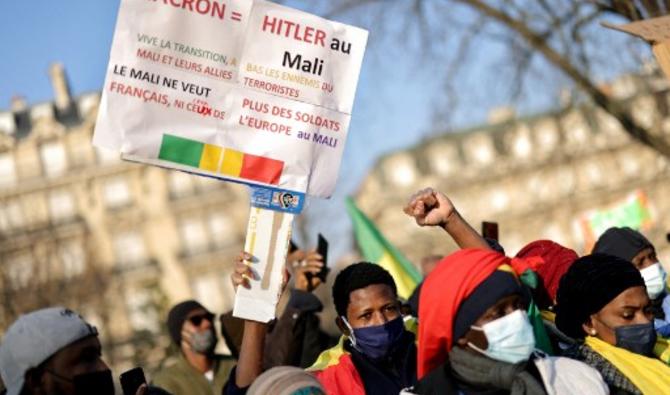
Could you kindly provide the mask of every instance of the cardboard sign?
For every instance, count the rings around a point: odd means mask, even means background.
[[[262,322],[268,322],[275,318],[276,306],[279,300],[282,285],[284,280],[283,276],[290,238],[293,219],[293,214],[252,207],[248,225],[245,250],[253,256],[250,266],[254,275],[250,282],[251,288],[238,287],[236,295],[233,313],[235,317]]]
[[[601,24],[606,27],[624,32],[638,37],[646,41],[651,45],[654,55],[667,78],[670,78],[670,16],[659,17],[638,21],[623,25],[617,25],[606,23]]]
[[[636,191],[623,200],[614,204],[607,208],[591,210],[581,215],[578,222],[583,234],[585,250],[590,252],[598,237],[608,229],[612,227],[629,227],[638,230],[643,230],[647,229],[653,225],[653,219],[646,195],[641,191]]]
[[[366,31],[261,0],[206,0],[192,1],[144,0],[122,0],[120,7],[94,138],[95,145],[120,151],[125,159],[272,189],[304,200],[305,194],[328,198],[333,192],[347,135],[356,87],[367,39]],[[298,205],[292,205],[283,211],[299,212]]]

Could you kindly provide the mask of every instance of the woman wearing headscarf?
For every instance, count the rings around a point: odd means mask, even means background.
[[[560,280],[574,262],[579,258],[575,251],[550,240],[536,240],[523,247],[516,255],[517,258],[527,258],[537,257],[541,258],[544,263],[538,266],[535,270],[540,280],[540,284],[532,290],[533,299],[541,311],[541,315],[547,332],[552,343],[553,350],[559,350],[566,347],[575,341],[568,337],[556,328],[555,321],[555,307],[556,295]]]
[[[404,212],[415,220],[418,225],[423,227],[427,226],[443,228],[461,249],[476,248],[486,250],[504,251],[497,242],[493,245],[477,233],[461,215],[446,195],[431,188],[426,188],[415,193],[404,208]],[[550,354],[554,355],[554,349],[551,344],[544,323],[535,303],[531,300],[528,307],[528,313],[533,329],[537,348]],[[522,273],[520,278],[524,284],[524,290],[527,294],[530,289],[540,286],[536,271],[543,262],[541,257],[530,257],[526,260],[529,264],[526,270]]]
[[[524,309],[525,302],[517,273],[525,271],[529,264],[521,259],[511,259],[491,250],[463,249],[443,259],[425,281],[421,292],[418,361],[419,383],[407,393],[427,394],[607,394],[607,388],[597,371],[580,362],[559,357],[551,357],[535,352],[535,339],[532,328]]]
[[[598,253],[612,255],[630,262],[639,270],[645,282],[647,293],[652,302],[652,311],[654,315],[654,325],[657,331],[664,337],[670,337],[670,297],[667,292],[666,273],[657,257],[655,248],[647,238],[639,232],[628,227],[612,227],[602,234],[594,246],[593,253]]]
[[[653,356],[653,349],[657,340],[652,320],[651,305],[643,279],[639,272],[631,263],[616,257],[600,254],[594,254],[578,259],[561,279],[557,294],[556,325],[565,334],[580,341],[563,354],[584,362],[599,371],[614,394],[661,394],[670,392],[670,368]]]
[[[570,267],[578,258],[577,253],[573,250],[551,240],[536,240],[523,247],[516,255],[517,258],[521,258],[540,257],[544,261],[543,265],[538,266],[536,271],[543,284],[533,292],[534,299],[540,309],[547,311],[552,311],[554,306],[557,292],[560,280]]]

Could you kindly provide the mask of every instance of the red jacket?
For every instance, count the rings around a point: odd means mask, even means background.
[[[351,354],[344,346],[345,338],[341,337],[339,343],[321,354],[314,365],[309,369],[322,384],[328,395],[366,395],[366,384],[369,390],[375,393],[384,393],[391,391],[397,393],[403,388],[416,384],[416,355],[415,338],[413,334],[416,324],[416,320],[409,320],[404,323],[406,328],[411,333],[403,338],[403,346],[399,348],[394,360],[397,361],[396,374],[389,374],[372,362],[360,356]],[[367,381],[364,381],[358,369],[362,369]]]

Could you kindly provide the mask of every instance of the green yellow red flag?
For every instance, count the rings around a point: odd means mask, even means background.
[[[372,222],[356,205],[352,198],[348,197],[346,201],[347,210],[352,221],[356,239],[360,250],[364,258],[368,261],[378,264],[390,272],[396,283],[399,296],[406,299],[409,297],[422,278],[417,268],[408,260],[391,244],[386,239]]]

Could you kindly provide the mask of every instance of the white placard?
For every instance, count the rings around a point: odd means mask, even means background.
[[[333,192],[347,135],[356,87],[367,39],[366,31],[261,0],[208,0],[194,1],[142,0],[122,0],[119,12],[94,138],[95,145],[120,151],[124,159],[156,165],[253,185],[265,186],[328,198]]]

